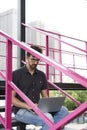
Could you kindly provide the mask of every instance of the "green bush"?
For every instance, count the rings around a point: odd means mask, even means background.
[[[86,101],[87,101],[87,90],[83,90],[81,91],[79,90],[75,91],[77,90],[71,91],[72,90],[68,91],[67,90],[68,94],[69,94],[81,103],[82,103]],[[66,98],[64,104],[70,111],[75,109],[77,107],[76,103],[73,102],[73,101],[68,98]]]

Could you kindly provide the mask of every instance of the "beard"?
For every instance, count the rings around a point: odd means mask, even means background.
[[[37,66],[37,64],[32,64],[31,66],[30,64],[30,68],[33,70],[35,70]]]

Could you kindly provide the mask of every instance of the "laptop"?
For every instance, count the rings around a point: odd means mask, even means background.
[[[45,113],[50,112],[55,112],[59,111],[61,107],[64,103],[65,97],[63,96],[59,97],[53,97],[45,98],[41,98],[39,101],[38,106],[41,111]]]

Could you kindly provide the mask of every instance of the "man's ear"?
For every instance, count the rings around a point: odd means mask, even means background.
[[[29,56],[26,55],[25,57],[26,61],[27,62],[28,62]]]

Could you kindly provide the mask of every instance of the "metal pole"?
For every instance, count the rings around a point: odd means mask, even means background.
[[[25,23],[25,0],[18,0],[18,40],[21,41],[25,42],[25,27],[21,25],[23,24],[20,23]],[[25,61],[25,51],[22,49],[18,48],[18,67],[25,65],[21,62],[21,60]]]

